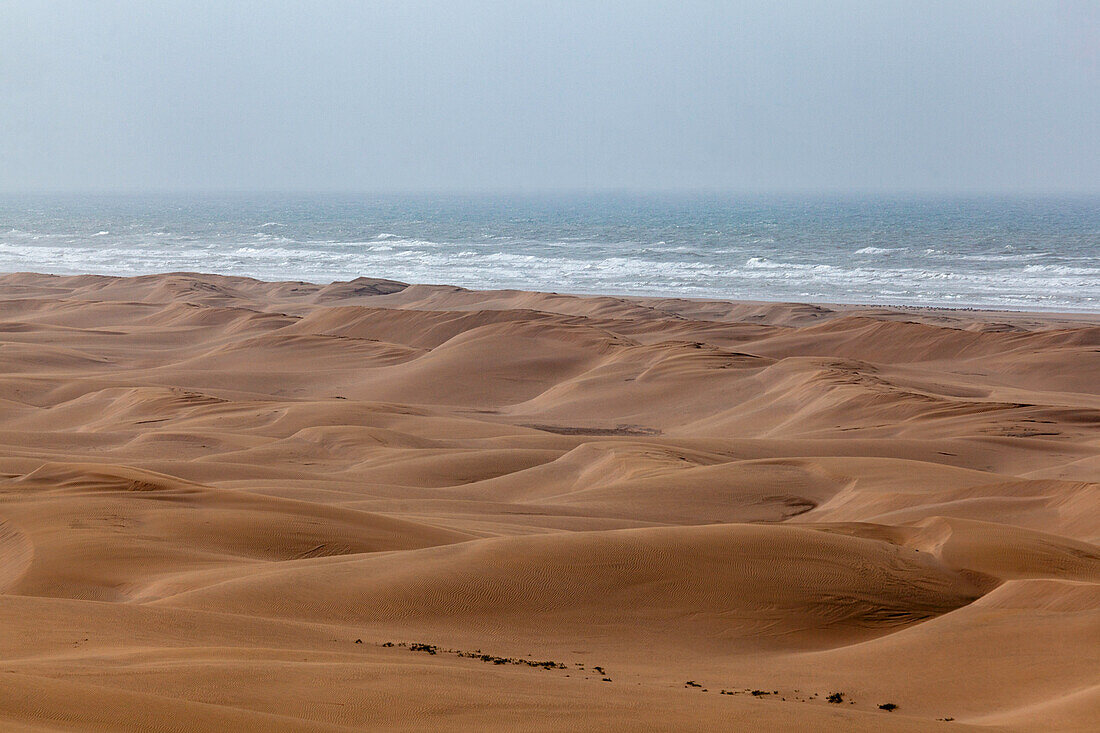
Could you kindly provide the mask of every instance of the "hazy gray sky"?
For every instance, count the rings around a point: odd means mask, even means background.
[[[362,2],[94,2],[0,1],[0,190],[270,189],[299,190],[516,189],[983,190],[1100,190],[1100,2],[689,2],[492,2],[485,0]]]

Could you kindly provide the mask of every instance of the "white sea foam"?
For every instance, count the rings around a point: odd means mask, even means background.
[[[870,255],[871,254],[884,254],[892,252],[903,251],[905,248],[886,248],[874,246],[867,246],[855,251],[854,254]]]

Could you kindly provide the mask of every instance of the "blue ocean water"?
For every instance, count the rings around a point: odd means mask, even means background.
[[[578,293],[633,294],[768,300],[1083,311],[1100,311],[1100,198],[820,198],[708,196],[543,196],[539,197],[379,196],[7,196],[0,197],[0,272],[140,274],[170,271],[196,271],[321,282],[364,276],[482,288],[516,288]]]

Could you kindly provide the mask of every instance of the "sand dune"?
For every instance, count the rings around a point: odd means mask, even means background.
[[[712,525],[539,535],[461,543],[415,553],[377,555],[354,561],[284,563],[270,572],[246,570],[241,578],[169,597],[165,604],[242,613],[256,606],[267,608],[273,616],[347,624],[392,625],[396,620],[444,635],[481,633],[488,637],[507,632],[513,643],[538,637],[548,625],[570,639],[595,634],[633,642],[652,651],[664,646],[703,647],[711,652],[744,648],[803,648],[847,643],[946,613],[981,596],[983,584],[951,571],[934,555],[881,542],[797,528],[743,525]],[[287,591],[290,587],[303,592],[295,601]]]
[[[367,279],[322,285],[183,273],[127,278],[25,274],[0,276],[0,629],[0,727],[6,730],[975,730],[1093,730],[1100,715],[1100,322],[1094,317],[480,291]]]

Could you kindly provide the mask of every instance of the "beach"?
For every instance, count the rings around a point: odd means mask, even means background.
[[[0,705],[4,730],[610,730],[1095,731],[1100,696],[1100,315],[477,290],[367,278],[320,284],[189,273],[126,276],[16,274],[0,275]]]

